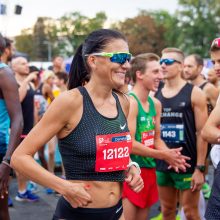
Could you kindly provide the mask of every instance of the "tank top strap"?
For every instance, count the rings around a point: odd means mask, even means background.
[[[119,115],[122,113],[124,116],[125,118],[124,112],[121,106],[118,96],[115,92],[112,92],[112,94],[116,101],[116,105],[118,110]]]
[[[81,87],[77,87],[77,88],[83,97],[83,101],[85,109],[90,108],[90,112],[92,109],[92,111],[97,112],[97,111],[88,92],[85,88],[86,87],[79,86]],[[118,97],[116,93],[114,92],[112,92],[112,94],[116,101],[116,106],[118,111],[118,115],[123,115],[125,118],[124,112],[122,108]]]
[[[204,82],[203,84],[198,87],[203,90],[205,86],[208,82]]]
[[[148,96],[149,110],[149,111],[152,116],[156,116],[156,112],[155,105],[152,98],[149,96]]]
[[[43,83],[41,83],[38,89],[39,89],[40,93],[43,94],[42,92],[43,88]]]
[[[132,92],[130,92],[129,95],[133,97],[134,97],[138,104],[138,109],[142,111],[146,112],[143,108],[141,103],[137,96]],[[150,109],[150,108],[149,107],[149,109]]]

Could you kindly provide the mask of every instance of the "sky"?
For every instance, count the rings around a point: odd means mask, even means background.
[[[134,17],[138,14],[139,10],[156,10],[163,9],[169,11],[170,13],[174,13],[178,6],[178,0],[0,0],[0,4],[7,4],[7,16],[0,15],[0,32],[9,37],[12,37],[20,34],[21,29],[32,27],[36,21],[37,17],[44,16],[55,18],[58,18],[69,12],[79,11],[83,15],[90,17],[94,17],[96,13],[101,11],[105,12],[108,18],[108,24],[116,21]],[[14,12],[15,5],[22,5],[22,15],[15,15]]]

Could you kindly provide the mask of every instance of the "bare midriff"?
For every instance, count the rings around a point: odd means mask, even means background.
[[[92,202],[88,204],[85,208],[106,208],[111,207],[117,204],[121,197],[122,193],[122,183],[118,182],[114,182],[94,181],[84,181],[72,180],[68,180],[74,183],[84,183],[86,186],[86,191],[91,195],[92,201]]]

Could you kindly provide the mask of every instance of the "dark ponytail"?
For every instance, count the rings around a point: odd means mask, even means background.
[[[81,44],[78,48],[73,58],[70,69],[69,75],[68,88],[69,90],[77,87],[82,85],[82,84],[84,80],[88,74],[86,69],[84,60],[82,54],[82,49],[83,45]]]
[[[83,44],[79,46],[73,59],[70,70],[69,75],[68,89],[72,89],[78,87],[78,86],[82,86],[85,81],[89,80],[90,76],[90,68],[87,63],[86,58],[87,60],[87,55],[103,51],[108,43],[115,39],[122,39],[126,41],[125,37],[119,32],[114,30],[108,29],[99,29],[90,33]]]

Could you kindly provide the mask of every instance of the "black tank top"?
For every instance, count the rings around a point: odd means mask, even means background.
[[[208,115],[209,114],[210,115],[211,111],[212,113],[213,108],[212,104],[209,102],[207,102]],[[205,86],[206,86],[208,82],[204,82],[203,84],[198,87],[203,90]]]
[[[23,116],[24,124],[22,135],[27,135],[33,127],[34,123],[34,96],[35,92],[31,85],[29,83],[29,89],[28,89],[25,97],[21,103]]]
[[[67,179],[72,180],[85,180],[108,181],[115,181],[120,182],[124,181],[125,175],[124,171],[104,172],[95,172],[96,150],[96,135],[115,134],[119,133],[128,132],[127,121],[122,109],[117,95],[114,92],[113,95],[116,101],[117,110],[118,114],[115,118],[108,118],[100,114],[96,109],[87,91],[84,87],[78,87],[80,92],[83,97],[83,113],[81,119],[79,123],[76,127],[70,134],[63,138],[59,140],[59,147],[63,162]],[[123,124],[124,126],[126,124],[122,131],[120,126]]]
[[[191,168],[187,168],[187,173],[194,173],[194,168],[196,164],[197,159],[196,140],[196,131],[194,113],[192,107],[191,98],[193,87],[193,85],[186,83],[183,87],[178,94],[171,98],[165,98],[160,89],[156,96],[160,101],[162,105],[161,124],[161,136],[169,148],[183,147],[182,154],[190,157],[192,159],[188,162],[191,166]],[[161,171],[165,171],[169,172],[167,163],[159,160],[157,163],[157,170]]]

